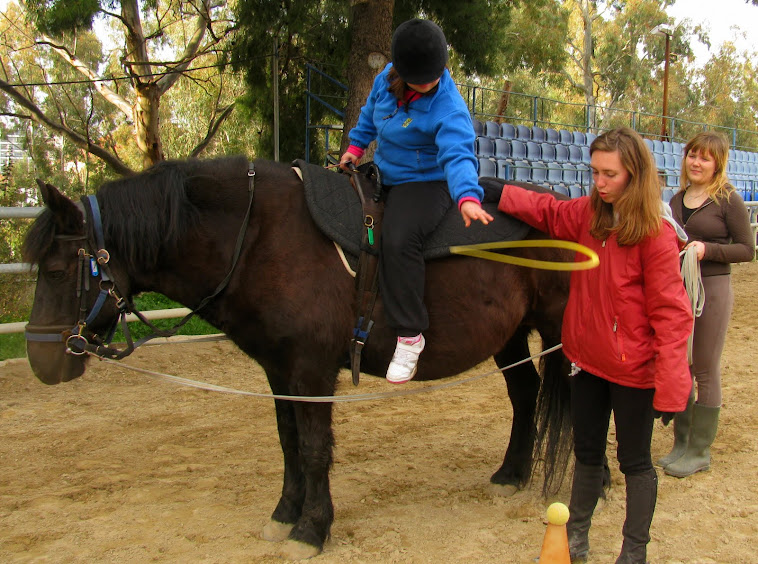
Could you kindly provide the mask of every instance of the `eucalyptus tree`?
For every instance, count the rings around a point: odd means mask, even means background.
[[[166,158],[162,132],[161,102],[183,77],[193,77],[195,72],[204,73],[202,86],[206,88],[206,101],[212,109],[204,116],[207,121],[192,148],[187,147],[185,156],[196,154],[206,146],[232,111],[233,103],[223,92],[223,81],[208,82],[208,69],[214,69],[217,77],[225,66],[224,48],[235,29],[223,0],[202,0],[195,2],[179,0],[21,0],[25,20],[14,16],[11,29],[13,45],[6,44],[0,80],[0,91],[5,98],[6,113],[35,122],[98,158],[117,174],[128,174]],[[78,81],[47,76],[53,62],[63,62],[77,73]],[[104,53],[103,37],[110,24],[121,44],[113,45],[110,53]],[[31,58],[41,80],[30,78],[28,65],[22,62],[22,57]],[[79,112],[70,112],[63,107],[67,100],[82,107]],[[93,33],[93,24],[98,21],[104,23]],[[87,93],[77,99],[76,88]],[[195,93],[202,98],[202,89]]]

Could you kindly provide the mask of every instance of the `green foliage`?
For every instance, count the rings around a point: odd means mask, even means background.
[[[77,30],[88,30],[92,27],[94,17],[100,9],[99,0],[27,0],[26,3],[28,12],[38,29],[53,36],[59,36],[66,32]]]

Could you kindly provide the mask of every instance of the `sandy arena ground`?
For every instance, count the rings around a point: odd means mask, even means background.
[[[280,562],[277,544],[261,540],[260,533],[278,500],[282,469],[272,401],[180,387],[112,364],[94,361],[84,377],[52,388],[37,382],[24,359],[0,362],[0,562],[201,562],[205,563]],[[509,497],[492,495],[488,480],[503,458],[511,412],[503,379],[496,374],[469,384],[415,396],[335,405],[336,451],[331,483],[336,515],[331,539],[315,563],[419,563],[480,562],[531,563],[538,557],[545,529],[544,511],[551,500],[541,499],[539,483]],[[755,563],[758,532],[758,385],[754,336],[757,324],[758,262],[734,267],[736,302],[723,360],[724,404],[711,470],[683,480],[662,476],[648,557],[655,563]],[[261,369],[228,342],[147,346],[128,359],[127,364],[252,391],[270,393]],[[612,434],[609,439],[614,485],[608,501],[596,516],[591,533],[593,563],[613,562],[620,549],[624,504],[623,478],[616,467]],[[657,424],[652,448],[655,459],[669,451],[672,431]],[[364,377],[357,393],[389,390],[381,379]],[[346,371],[340,376],[341,393],[354,393]],[[466,375],[492,371],[494,364],[486,363]],[[556,499],[568,502],[568,479]]]

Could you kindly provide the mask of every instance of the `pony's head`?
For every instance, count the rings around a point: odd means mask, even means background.
[[[87,355],[83,353],[82,342],[95,340],[114,323],[119,313],[114,299],[103,300],[102,306],[96,305],[102,286],[100,274],[101,266],[97,262],[97,249],[93,247],[91,226],[87,225],[83,208],[64,196],[54,186],[37,180],[46,208],[33,225],[24,243],[23,253],[25,261],[38,265],[38,275],[33,306],[27,328],[27,353],[33,372],[45,384],[54,384],[71,380],[83,374]]]

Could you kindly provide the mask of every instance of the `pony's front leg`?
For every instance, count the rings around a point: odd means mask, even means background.
[[[305,486],[305,493],[301,514],[289,535],[290,543],[286,549],[288,558],[305,558],[317,555],[323,548],[324,543],[329,536],[334,514],[330,488],[329,472],[332,464],[332,454],[334,442],[332,430],[332,403],[298,403],[295,407],[298,430],[301,470]]]
[[[314,556],[320,553],[329,534],[334,514],[330,491],[329,472],[332,462],[333,437],[332,428],[332,402],[303,402],[284,400],[275,400],[277,423],[284,460],[284,479],[281,497],[269,523],[264,527],[263,538],[272,541],[288,540],[283,548],[284,556],[290,559],[302,559]],[[268,378],[276,395],[332,396],[337,375],[336,371],[326,377],[303,376],[289,377],[290,385],[283,385],[284,380]]]
[[[299,444],[294,402],[285,400],[275,400],[275,406],[279,438],[284,460],[284,473],[281,497],[272,515],[271,520],[263,529],[263,538],[268,541],[277,542],[287,538],[302,512],[303,501],[305,496],[305,481],[300,463]]]

